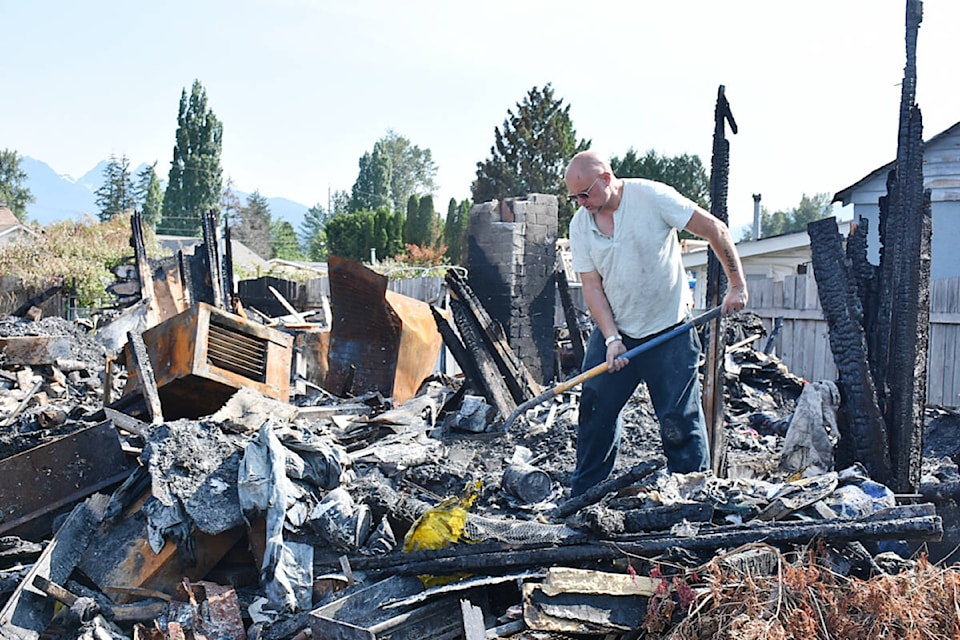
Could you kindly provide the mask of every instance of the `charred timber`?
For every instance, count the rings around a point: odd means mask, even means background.
[[[848,448],[837,454],[843,462],[859,461],[863,463],[872,478],[884,483],[891,477],[890,462],[886,427],[876,399],[873,379],[869,370],[866,340],[861,324],[862,312],[859,299],[854,291],[845,267],[842,243],[835,218],[826,218],[808,224],[808,233],[811,240],[812,262],[822,308],[828,324],[830,345],[837,368],[846,416],[846,434],[841,424],[842,439]]]
[[[923,160],[924,150],[921,112],[915,101],[917,79],[916,68],[916,41],[922,14],[922,4],[917,0],[908,0],[906,15],[906,51],[907,59],[902,87],[897,159],[888,181],[888,199],[885,207],[881,207],[881,242],[883,246],[880,265],[882,287],[879,309],[883,324],[879,339],[889,338],[885,349],[877,353],[883,357],[875,364],[883,381],[880,406],[890,434],[890,451],[894,477],[891,487],[900,492],[913,492],[919,483],[922,454],[922,430],[926,397],[930,285],[930,246],[932,229],[929,194],[923,187]]]
[[[659,458],[646,461],[636,465],[624,473],[604,481],[592,487],[579,496],[573,497],[557,506],[550,515],[556,518],[563,518],[572,514],[587,506],[597,503],[608,494],[640,482],[651,475],[664,466],[666,459]]]
[[[565,269],[561,267],[556,270],[556,283],[568,330],[570,336],[571,346],[576,363],[582,363],[585,354],[582,331],[579,322],[577,312],[572,301]]]
[[[639,536],[563,546],[547,545],[519,550],[487,552],[471,545],[435,551],[350,558],[352,569],[396,575],[445,575],[465,571],[511,570],[520,567],[534,567],[556,564],[612,560],[630,556],[653,557],[676,547],[706,552],[724,548],[733,548],[760,541],[770,544],[806,544],[813,540],[822,539],[834,543],[853,541],[901,539],[938,540],[943,532],[941,517],[933,515],[858,521],[838,520],[811,522],[779,522],[771,526],[721,527],[689,537],[655,535]]]
[[[706,347],[702,401],[707,427],[713,472],[722,478],[725,465],[725,431],[723,421],[724,341],[723,317],[718,317],[707,325],[708,337]],[[725,94],[725,87],[720,85],[715,108],[710,187],[711,213],[726,225],[728,221],[727,200],[729,176],[729,142],[726,138],[726,124],[736,135],[737,126]],[[708,254],[707,273],[706,308],[714,308],[720,304],[727,288],[726,276],[718,257],[710,250]]]

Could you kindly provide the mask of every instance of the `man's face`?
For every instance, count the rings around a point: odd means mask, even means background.
[[[595,177],[591,183],[584,189],[580,191],[573,191],[567,197],[570,202],[576,205],[582,206],[590,211],[594,211],[600,207],[603,203],[604,198],[599,195],[603,193],[605,198],[605,191],[602,187],[603,179],[602,173]],[[568,189],[575,185],[568,183]],[[599,183],[602,188],[597,188]]]

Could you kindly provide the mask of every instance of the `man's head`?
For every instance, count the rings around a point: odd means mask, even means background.
[[[595,213],[612,203],[611,198],[616,198],[618,205],[619,199],[616,188],[617,180],[609,163],[597,152],[588,150],[577,154],[573,157],[568,165],[565,175],[565,180],[569,193],[568,197],[575,205],[582,206],[590,211]]]

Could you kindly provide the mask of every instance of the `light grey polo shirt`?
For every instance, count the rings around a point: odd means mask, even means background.
[[[590,212],[581,206],[570,223],[570,238],[573,269],[580,273],[594,271],[599,273],[619,331],[631,337],[640,338],[659,331],[684,319],[692,306],[692,298],[682,264],[681,251],[677,230],[685,227],[692,216],[695,204],[668,185],[646,179],[628,178],[624,180],[623,194],[619,207],[614,213],[614,233],[612,238],[600,232]]]

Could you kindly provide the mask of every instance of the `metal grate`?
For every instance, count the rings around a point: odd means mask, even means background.
[[[207,360],[209,364],[260,382],[266,382],[267,356],[267,340],[239,332],[217,323],[211,319],[208,333]]]

